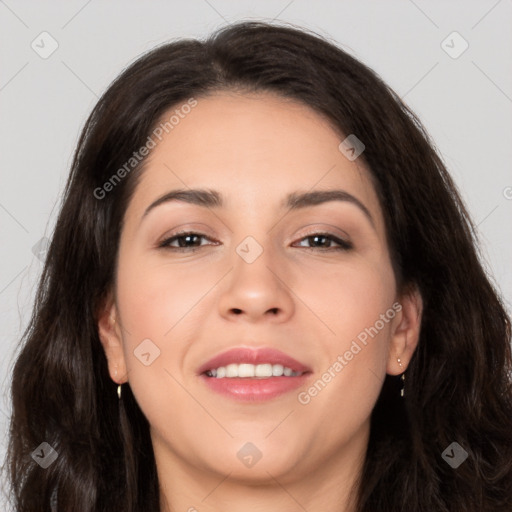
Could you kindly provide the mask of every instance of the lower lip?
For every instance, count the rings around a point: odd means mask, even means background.
[[[311,373],[305,373],[299,376],[289,377],[272,377],[259,379],[255,378],[223,378],[209,377],[203,374],[199,376],[211,390],[218,393],[236,400],[250,402],[270,400],[298,388],[303,385]]]

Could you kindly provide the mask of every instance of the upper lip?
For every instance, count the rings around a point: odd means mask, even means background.
[[[239,364],[243,363],[256,364],[261,364],[265,363],[274,364],[280,364],[291,369],[292,371],[305,373],[312,372],[310,368],[292,357],[276,349],[268,347],[256,348],[240,347],[236,347],[223,352],[215,356],[202,365],[198,370],[198,374],[202,374],[209,370],[214,369],[231,364]]]

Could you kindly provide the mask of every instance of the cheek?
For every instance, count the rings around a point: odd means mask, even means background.
[[[363,383],[367,380],[379,383],[380,379],[384,378],[388,348],[390,339],[392,320],[396,312],[393,308],[395,297],[395,281],[393,272],[386,259],[382,258],[378,263],[365,262],[360,269],[342,277],[344,284],[340,285],[340,301],[343,305],[338,317],[337,327],[340,333],[339,344],[336,349],[346,355],[345,359],[350,363],[350,372],[354,378]]]
[[[158,416],[161,411],[164,401],[169,401],[178,407],[182,406],[176,402],[181,395],[177,381],[182,381],[182,369],[184,360],[192,344],[191,340],[201,337],[201,320],[207,311],[213,308],[212,298],[205,295],[215,284],[223,274],[212,270],[212,266],[205,263],[196,263],[193,268],[177,263],[152,264],[148,257],[131,253],[125,255],[119,260],[117,280],[117,304],[123,327],[123,348],[130,386],[139,404],[150,421],[159,424]]]
[[[125,260],[120,260],[118,271],[118,304],[127,332],[131,334],[133,338],[148,337],[167,342],[174,338],[174,328],[183,320],[188,321],[188,314],[194,310],[199,300],[218,278],[216,273],[212,273],[211,266],[200,263],[192,268],[179,263],[160,263],[155,264],[146,256],[135,255],[126,256]]]
[[[303,300],[318,319],[315,323],[321,335],[325,334],[324,341],[327,346],[340,350],[367,328],[373,326],[392,305],[395,297],[395,280],[391,266],[384,254],[382,257],[370,258],[356,257],[336,265],[319,265],[304,269],[297,273],[297,277],[292,289]],[[379,321],[379,331],[387,332],[388,323],[383,327]]]
[[[226,439],[224,430],[215,431],[215,425],[210,423],[211,418],[205,415],[206,401],[200,397],[196,398],[195,382],[190,376],[190,366],[187,359],[194,348],[194,340],[209,338],[207,323],[218,303],[218,296],[214,292],[216,285],[229,268],[214,267],[205,260],[189,265],[176,263],[152,264],[147,257],[138,259],[130,255],[119,262],[118,273],[117,305],[124,325],[123,346],[130,387],[135,399],[151,426],[153,442],[161,443],[180,457],[192,461],[198,467],[205,464],[204,453],[212,450],[210,443],[218,450],[212,458],[218,462],[225,454]],[[150,353],[148,364],[137,356]]]
[[[373,262],[360,260],[325,275],[317,273],[309,277],[297,295],[304,296],[309,288],[307,303],[329,329],[324,329],[322,323],[317,322],[319,332],[323,333],[319,341],[319,349],[322,353],[323,366],[318,369],[317,379],[304,390],[298,401],[312,414],[333,425],[333,435],[341,437],[354,430],[368,418],[378,397],[386,371],[387,355],[391,333],[392,321],[396,314],[394,274],[386,259],[382,258]],[[324,285],[316,288],[307,287],[308,281],[313,280]],[[348,412],[342,419],[339,415],[339,410]]]

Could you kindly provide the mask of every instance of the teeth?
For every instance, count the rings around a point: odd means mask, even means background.
[[[205,373],[210,377],[223,378],[264,378],[284,376],[287,377],[299,376],[303,372],[294,372],[291,368],[278,364],[273,365],[268,363],[255,365],[246,363],[240,364],[230,364],[224,367],[209,370]]]

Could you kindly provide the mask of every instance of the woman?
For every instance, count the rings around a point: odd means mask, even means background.
[[[9,462],[13,501],[18,512],[59,511],[281,510],[491,512],[510,510],[512,495],[512,410],[510,322],[478,259],[473,225],[450,177],[418,119],[374,72],[319,35],[301,29],[246,21],[220,30],[204,42],[190,39],[162,45],[138,59],[113,82],[90,115],[79,141],[28,329],[13,374]]]

